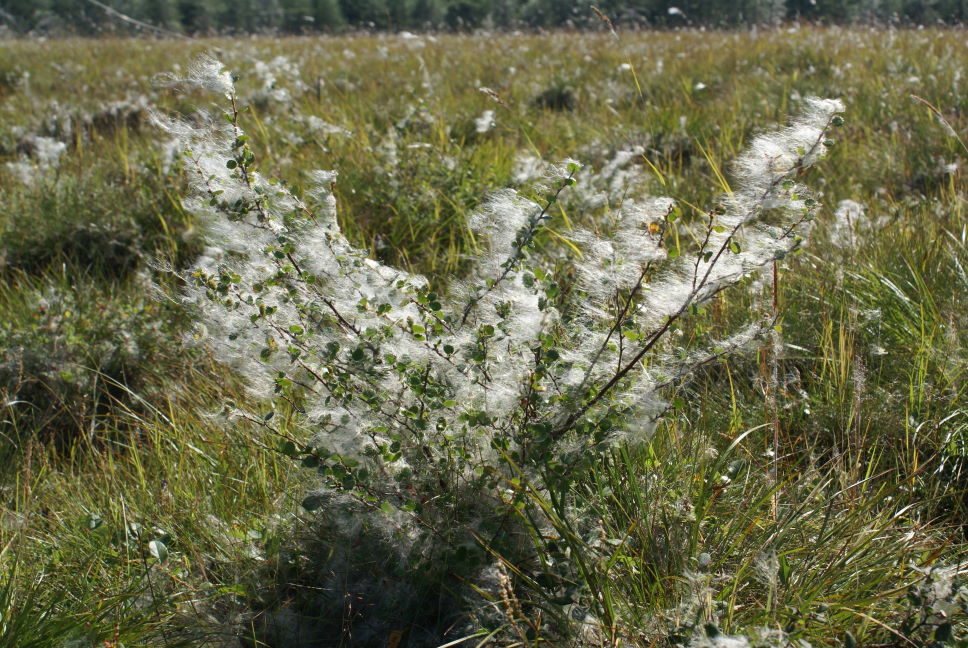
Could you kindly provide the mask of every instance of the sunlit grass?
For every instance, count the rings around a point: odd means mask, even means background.
[[[776,419],[763,392],[771,355],[766,348],[702,372],[672,396],[676,406],[648,446],[620,450],[596,467],[594,482],[544,503],[561,542],[535,537],[535,554],[553,561],[556,550],[583,553],[586,569],[554,591],[529,582],[509,564],[531,619],[548,595],[598,597],[607,616],[588,621],[635,645],[667,644],[715,622],[724,633],[769,626],[819,645],[839,645],[848,631],[861,644],[925,643],[936,630],[906,593],[924,575],[914,567],[960,564],[964,556],[966,408],[966,253],[964,151],[930,110],[909,95],[924,97],[965,137],[964,33],[956,30],[876,31],[832,29],[748,33],[568,34],[402,39],[393,36],[189,41],[6,41],[0,59],[6,83],[0,91],[0,314],[4,315],[0,490],[0,646],[111,645],[221,645],[236,631],[266,632],[265,610],[294,609],[313,628],[313,605],[313,575],[325,572],[326,544],[301,541],[313,528],[297,504],[313,482],[259,427],[217,417],[226,400],[246,398],[204,354],[183,349],[184,322],[169,307],[145,301],[145,276],[164,277],[164,263],[183,264],[198,250],[196,225],[179,205],[184,180],[145,108],[192,113],[202,98],[179,98],[155,77],[212,50],[238,75],[240,92],[252,105],[245,115],[262,172],[299,182],[311,168],[339,170],[335,192],[345,232],[374,255],[445,281],[475,249],[465,222],[488,190],[515,184],[515,161],[525,154],[551,161],[574,156],[596,175],[619,149],[643,147],[631,164],[643,184],[628,191],[675,196],[688,219],[697,218],[723,188],[716,171],[758,131],[796,111],[799,96],[842,97],[849,108],[835,148],[810,180],[826,204],[812,238],[778,277],[783,342]],[[72,386],[71,399],[89,409],[56,442],[25,413],[44,403],[16,403],[16,349],[28,343],[39,356],[68,358],[59,375],[33,377]],[[133,381],[98,397],[97,380],[71,378],[95,366],[92,345],[150,319],[162,344]],[[766,308],[767,286],[710,305],[682,334],[683,343],[713,335],[751,308]],[[59,166],[25,187],[3,163],[27,160],[25,136],[50,136],[68,145]],[[854,248],[837,248],[828,240],[836,204],[847,198],[866,204],[872,223]],[[283,55],[299,68],[298,79],[276,74],[291,101],[269,99],[253,63]],[[587,225],[607,216],[616,195],[605,200],[562,202],[567,222]],[[83,327],[42,312],[44,295],[72,292]],[[569,521],[570,506],[582,506],[601,521],[595,538]],[[495,128],[478,134],[473,120],[494,109]],[[539,636],[521,618],[522,642]],[[549,239],[549,253],[567,253],[568,246]],[[321,130],[310,115],[338,128]]]

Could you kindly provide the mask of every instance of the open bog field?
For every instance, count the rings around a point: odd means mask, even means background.
[[[492,34],[178,40],[6,40],[0,51],[0,648],[146,646],[806,646],[954,646],[968,643],[965,518],[968,513],[968,233],[964,166],[968,158],[968,50],[963,30],[802,29],[731,32]]]

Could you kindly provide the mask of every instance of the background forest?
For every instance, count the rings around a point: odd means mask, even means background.
[[[193,34],[255,32],[311,33],[361,29],[398,30],[505,28],[588,28],[600,24],[585,0],[110,0],[5,0],[0,3],[0,24],[15,32],[70,33],[93,34],[129,29],[135,24],[119,17],[118,13],[162,30]],[[798,20],[840,23],[861,22],[916,24],[961,24],[968,16],[967,0],[601,0],[596,5],[618,25],[669,28],[692,26],[724,27]]]

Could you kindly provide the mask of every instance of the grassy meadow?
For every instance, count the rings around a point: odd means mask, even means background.
[[[159,646],[348,646],[503,645],[915,646],[968,645],[965,520],[968,513],[968,217],[964,165],[968,159],[968,53],[964,30],[803,28],[728,32],[350,36],[338,38],[0,41],[0,627],[0,648]],[[425,591],[423,607],[393,616],[393,602],[372,600],[332,574],[326,520],[300,506],[318,478],[280,450],[279,436],[256,418],[231,420],[220,414],[230,400],[260,414],[237,377],[204,345],[193,344],[192,313],[178,302],[178,275],[205,249],[204,228],[185,207],[185,162],[151,115],[215,110],[210,94],[176,89],[170,81],[208,52],[236,76],[241,115],[260,173],[281,179],[299,196],[313,168],[338,171],[334,192],[343,231],[376,259],[426,275],[436,286],[464,273],[477,245],[466,223],[490,191],[508,186],[528,192],[548,163],[574,157],[585,166],[556,207],[550,235],[538,242],[567,275],[570,230],[606,221],[621,202],[650,195],[675,197],[686,223],[699,223],[731,182],[730,163],[756,133],[786,121],[810,95],[842,99],[847,108],[829,155],[803,179],[823,205],[808,241],[771,275],[721,295],[676,331],[672,344],[689,350],[755,313],[780,313],[774,338],[706,367],[669,391],[670,409],[649,442],[606,451],[573,494],[595,518],[593,533],[573,534],[566,519],[533,528],[537,555],[579,563],[568,591],[549,593],[522,566],[498,560],[506,586],[489,592],[462,618],[447,588],[420,587],[420,574],[378,573],[363,548],[354,567],[379,582]],[[557,616],[575,625],[551,636],[544,621]]]

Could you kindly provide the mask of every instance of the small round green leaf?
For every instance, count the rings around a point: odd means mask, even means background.
[[[160,540],[156,539],[150,541],[148,544],[148,548],[150,555],[159,561],[159,563],[164,563],[168,559],[169,551],[166,545]]]

